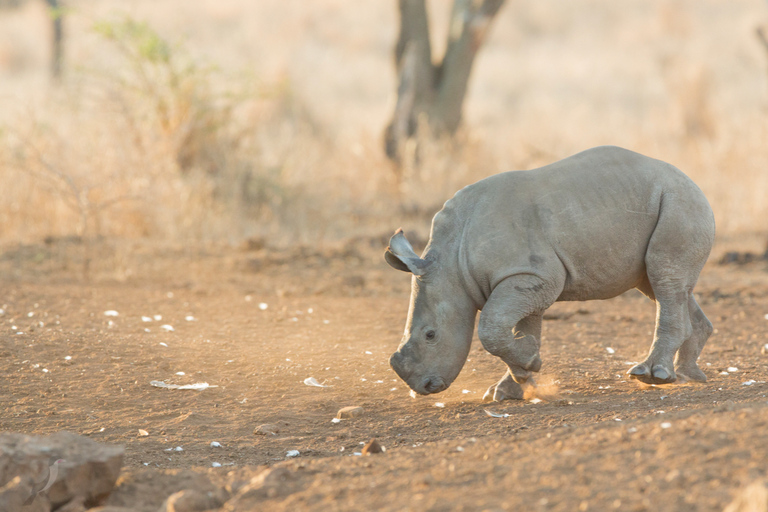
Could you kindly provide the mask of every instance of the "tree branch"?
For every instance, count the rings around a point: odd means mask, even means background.
[[[484,41],[491,22],[502,6],[505,0],[485,0],[480,3],[472,0],[455,0],[450,21],[448,46],[438,73],[437,96],[434,106],[433,119],[439,120],[438,131],[454,132],[460,125],[463,100],[465,96],[471,69],[476,54]]]
[[[758,39],[761,43],[766,51],[767,53],[768,51],[768,35],[767,35],[762,27],[757,27],[756,30],[756,35]]]

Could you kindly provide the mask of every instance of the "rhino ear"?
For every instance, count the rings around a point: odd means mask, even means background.
[[[398,270],[412,273],[417,276],[422,276],[426,271],[428,266],[428,262],[420,258],[415,252],[403,233],[402,229],[398,229],[389,241],[389,246],[385,253],[385,259],[389,265]]]

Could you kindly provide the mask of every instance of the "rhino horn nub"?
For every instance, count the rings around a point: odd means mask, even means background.
[[[399,228],[391,238],[389,242],[389,246],[385,253],[385,259],[389,265],[398,270],[412,273],[418,276],[424,275],[428,266],[428,262],[418,256],[404,234],[402,228]]]

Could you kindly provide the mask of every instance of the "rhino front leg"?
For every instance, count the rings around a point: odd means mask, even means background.
[[[559,292],[535,275],[513,276],[499,284],[493,291],[482,311],[478,328],[478,335],[485,349],[502,360],[507,365],[508,373],[496,384],[489,389],[485,398],[491,397],[495,400],[510,398],[522,399],[522,389],[520,385],[529,381],[532,372],[538,372],[542,364],[539,352],[543,311],[554,302]]]

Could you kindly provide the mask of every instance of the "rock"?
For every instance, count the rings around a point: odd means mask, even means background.
[[[10,511],[21,510],[23,505],[32,498],[32,488],[33,482],[28,478],[23,478],[20,476],[16,476],[4,486],[0,490],[0,510],[5,511]],[[50,504],[44,496],[40,499],[34,500],[26,510],[37,512],[50,512]]]
[[[89,508],[88,512],[138,512],[137,509],[118,506],[102,506],[90,509]]]
[[[363,414],[364,410],[362,407],[356,406],[350,406],[340,409],[337,414],[335,418],[342,419],[348,419],[357,417]]]
[[[723,512],[768,512],[768,481],[764,480],[759,480],[752,483],[737,493],[737,497],[725,508]]]
[[[231,496],[228,492],[212,482],[208,475],[186,469],[178,470],[159,470],[142,468],[126,469],[119,477],[115,489],[109,499],[109,504],[143,512],[149,511],[156,512],[168,497],[177,492],[191,489],[208,496],[212,496],[220,502],[224,502]]]
[[[194,489],[187,489],[175,493],[168,497],[159,510],[159,512],[203,512],[209,510],[220,508],[224,502],[216,493],[210,492],[205,493]]]
[[[70,501],[65,505],[57,510],[56,512],[86,512],[87,510],[84,504],[85,502],[85,498],[81,496],[77,496]]]
[[[262,424],[254,429],[254,434],[259,435],[275,435],[280,432],[280,427],[276,424]]]
[[[50,502],[50,506],[42,509],[65,510],[64,506],[71,503],[69,512],[76,512],[102,504],[112,491],[121,468],[124,451],[122,447],[99,444],[87,438],[66,432],[61,432],[48,437],[39,437],[16,434],[0,434],[0,485],[5,490],[11,482],[8,494],[9,499],[21,490],[12,491],[16,487],[12,482],[18,475],[21,480],[15,485],[27,485],[29,489],[26,499],[35,496],[31,504]],[[0,510],[15,510],[11,508],[0,507]]]
[[[362,452],[363,455],[367,455],[376,454],[384,452],[384,449],[376,439],[372,439],[363,447]]]
[[[273,498],[286,496],[296,490],[298,478],[296,474],[288,468],[281,466],[276,466],[263,471],[251,479],[249,483],[240,489],[236,496],[226,502],[226,511],[247,511],[257,509],[257,505],[262,501]]]

